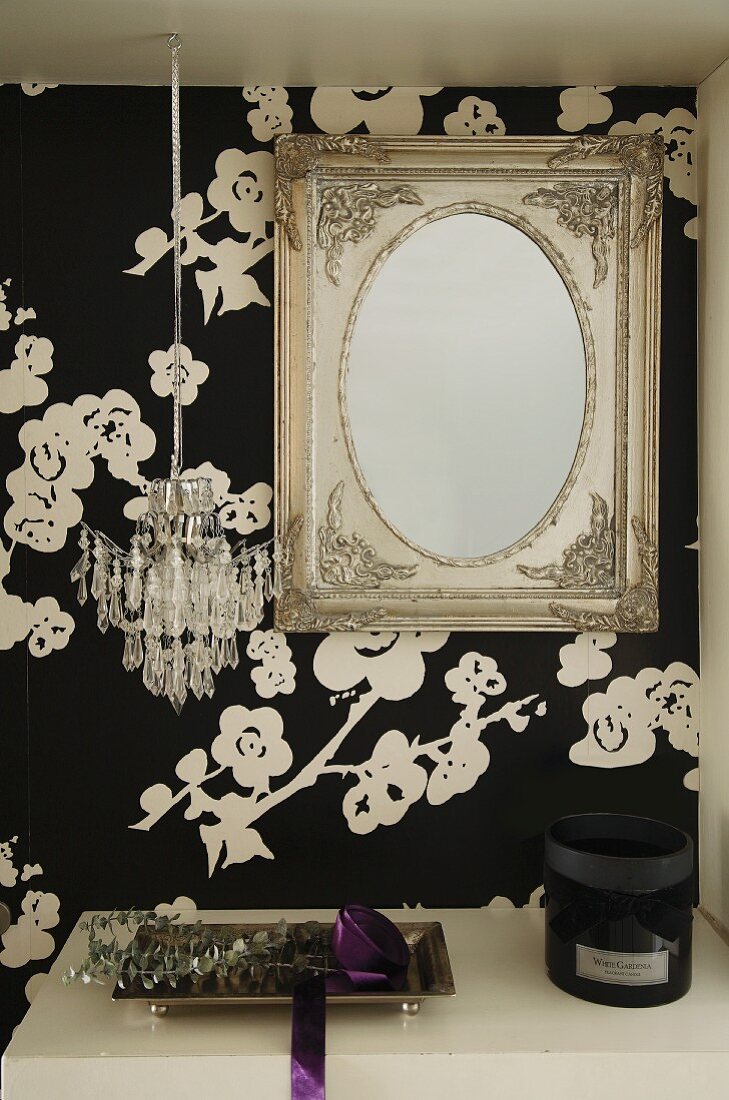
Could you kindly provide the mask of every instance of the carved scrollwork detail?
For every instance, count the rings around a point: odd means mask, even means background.
[[[539,567],[517,566],[518,571],[531,579],[547,580],[557,584],[561,588],[610,588],[614,583],[615,545],[614,533],[609,519],[607,502],[598,494],[592,493],[592,507],[590,531],[582,534],[564,551],[562,565],[554,563]]]
[[[276,601],[276,626],[283,631],[302,632],[321,632],[353,630],[361,630],[373,623],[387,618],[387,613],[381,608],[341,615],[321,615],[308,594],[293,584],[294,547],[303,524],[303,515],[297,515],[292,520],[284,536],[282,544],[281,574],[282,594]]]
[[[317,227],[317,244],[326,251],[325,271],[333,285],[339,286],[341,271],[341,261],[345,243],[360,243],[375,229],[377,210],[391,207],[399,203],[422,205],[422,199],[410,186],[402,185],[385,188],[374,182],[360,183],[346,183],[326,187],[322,192],[320,209]]]
[[[594,288],[598,287],[605,279],[608,271],[607,252],[607,242],[615,236],[615,214],[617,202],[616,186],[607,182],[594,184],[574,181],[557,182],[551,187],[541,187],[525,196],[522,200],[525,204],[558,211],[557,222],[578,237],[586,236],[590,238],[595,267]]]
[[[638,549],[641,565],[641,576],[639,581],[628,589],[618,601],[615,611],[607,613],[579,612],[557,603],[550,603],[550,611],[557,617],[582,632],[604,631],[638,633],[655,632],[658,628],[659,617],[658,608],[658,551],[656,545],[649,539],[644,523],[634,516],[632,525],[638,544]]]
[[[663,169],[664,145],[661,136],[656,134],[637,134],[602,136],[582,134],[575,138],[567,148],[550,159],[549,164],[550,168],[560,168],[576,159],[582,159],[601,154],[618,156],[621,164],[633,177],[642,181],[644,189],[644,202],[642,216],[632,236],[631,247],[636,247],[642,243],[652,225],[661,216],[663,200]]]
[[[378,145],[361,136],[353,135],[308,135],[294,134],[278,137],[275,148],[275,188],[274,205],[275,219],[286,233],[292,248],[300,252],[302,245],[293,210],[292,193],[293,180],[304,178],[310,170],[316,166],[321,153],[330,152],[368,157],[379,163],[389,163],[389,157]]]
[[[345,482],[340,481],[330,495],[328,502],[327,522],[319,528],[319,569],[322,580],[326,583],[339,587],[379,588],[383,581],[408,579],[417,571],[418,563],[407,565],[393,565],[377,557],[375,548],[356,532],[348,536],[341,533],[343,522],[341,509]]]

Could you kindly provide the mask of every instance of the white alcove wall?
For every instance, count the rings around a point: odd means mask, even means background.
[[[729,925],[729,647],[729,60],[698,86],[699,137],[698,152],[699,183],[699,427],[700,635],[702,639],[702,744],[700,750],[699,836],[703,907],[728,929]]]
[[[700,790],[700,854],[702,906],[729,929],[729,397],[729,59],[700,84],[698,93],[699,129],[699,430],[700,558],[701,705]]]

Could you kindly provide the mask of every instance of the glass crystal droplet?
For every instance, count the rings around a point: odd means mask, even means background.
[[[86,578],[84,574],[80,578],[77,593],[78,602],[82,607],[85,603],[88,596]]]
[[[220,672],[222,664],[220,641],[216,636],[213,640],[211,647],[211,665],[212,669],[216,674]]]
[[[236,638],[234,636],[229,639],[229,653],[228,662],[231,668],[235,668],[239,665],[239,657]]]
[[[253,597],[253,605],[252,610],[257,622],[261,620],[264,605],[263,578],[260,574],[256,579]]]
[[[199,700],[204,693],[203,680],[199,664],[196,661],[192,666],[190,678],[190,687],[197,699]]]
[[[224,601],[227,599],[228,591],[228,578],[226,569],[222,567],[219,570],[217,578],[215,595],[218,600]]]
[[[203,686],[208,697],[212,698],[215,690],[214,682],[210,667],[206,666],[203,673]]]
[[[135,668],[139,668],[142,664],[144,660],[144,650],[140,631],[135,631],[135,635],[133,644],[132,653],[133,663]]]
[[[108,615],[110,624],[116,628],[121,622],[122,616],[119,592],[116,588],[114,588],[110,599]]]
[[[142,677],[143,675],[143,683],[148,690],[153,691],[156,683],[156,676],[151,655],[148,648],[144,661]]]
[[[71,581],[74,582],[80,579],[87,571],[89,567],[89,560],[88,555],[85,551],[74,567],[71,573]]]
[[[145,601],[143,620],[144,629],[148,632],[153,628],[155,620],[154,618],[152,600],[148,597]]]
[[[122,661],[123,666],[126,671],[130,671],[134,668],[132,654],[132,640],[129,634],[126,634]]]
[[[91,593],[97,600],[106,592],[106,572],[102,563],[98,561],[94,567],[92,576]]]
[[[105,596],[101,596],[98,601],[97,623],[99,630],[104,634],[108,628],[109,622]]]
[[[184,653],[179,639],[174,643],[173,652],[173,659],[172,663],[174,672],[177,674],[181,674],[184,669]]]
[[[135,611],[140,607],[142,596],[142,585],[140,573],[136,570],[127,576],[127,599],[130,607]]]

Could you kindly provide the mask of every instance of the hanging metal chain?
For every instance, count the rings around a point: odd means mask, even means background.
[[[174,310],[173,359],[173,451],[171,465],[171,477],[179,477],[182,465],[181,355],[181,242],[180,219],[181,187],[181,156],[179,90],[179,62],[178,55],[181,45],[179,34],[172,34],[167,42],[172,54],[171,90],[172,106],[171,116],[172,126],[172,163]]]

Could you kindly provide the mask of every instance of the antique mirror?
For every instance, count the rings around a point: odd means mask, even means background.
[[[520,138],[388,137],[285,135],[276,140],[277,532],[283,548],[281,595],[276,604],[275,625],[285,631],[325,631],[376,626],[388,629],[566,629],[638,632],[657,630],[657,468],[660,248],[663,144],[653,135]]]

